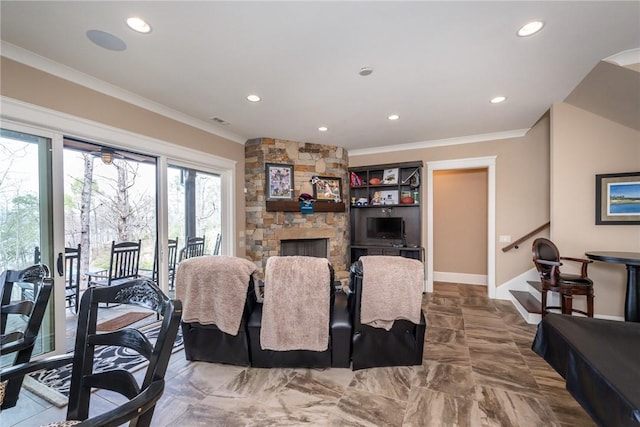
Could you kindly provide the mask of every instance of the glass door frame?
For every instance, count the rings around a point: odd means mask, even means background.
[[[38,161],[40,196],[47,198],[48,209],[43,209],[40,200],[41,256],[41,262],[49,267],[51,276],[54,280],[54,287],[48,310],[53,310],[53,317],[49,311],[42,322],[49,322],[53,319],[53,350],[33,358],[66,353],[66,324],[65,301],[65,288],[64,275],[59,274],[57,267],[58,254],[64,254],[64,228],[58,225],[64,223],[64,198],[62,148],[62,138],[61,134],[48,130],[3,119],[0,125],[4,129],[24,133],[48,139],[51,143],[49,157],[41,154],[43,148],[39,148],[39,157]],[[42,235],[49,235],[49,239],[42,240]],[[48,165],[42,165],[43,162],[51,161]]]
[[[54,155],[54,163],[57,173],[62,174],[62,143],[63,136],[79,139],[98,144],[157,157],[157,242],[163,242],[169,239],[168,233],[167,216],[168,204],[166,196],[167,190],[167,172],[168,164],[185,167],[219,175],[221,179],[221,225],[222,233],[230,238],[223,238],[221,253],[227,255],[236,255],[236,161],[155,138],[139,134],[79,117],[5,97],[0,97],[2,108],[0,115],[2,122],[12,121],[16,123],[37,124],[37,128],[43,131],[53,132],[56,136]],[[168,255],[162,246],[159,252],[159,277],[164,293],[168,291],[168,271]],[[55,232],[64,235],[63,214]],[[60,195],[58,202],[60,204],[58,214],[63,213],[63,197]],[[62,175],[58,176],[56,186],[63,187]],[[64,315],[64,304],[61,311]]]

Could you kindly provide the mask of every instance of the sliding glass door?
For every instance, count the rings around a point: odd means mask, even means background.
[[[184,247],[189,237],[200,237],[205,239],[205,248],[204,253],[210,255],[220,255],[220,245],[222,237],[221,208],[222,203],[221,196],[221,179],[219,175],[187,167],[172,165],[167,168],[168,228],[168,234],[171,239],[178,238],[180,247]]]
[[[34,355],[46,353],[56,350],[56,335],[61,333],[64,338],[64,321],[60,323],[56,322],[54,306],[57,300],[64,297],[64,284],[58,277],[55,270],[57,256],[56,239],[60,238],[53,232],[56,221],[55,193],[61,190],[55,186],[55,168],[53,163],[54,135],[17,125],[11,126],[5,123],[0,131],[0,242],[0,270],[20,270],[32,265],[41,263],[48,266],[52,275],[56,280],[54,291],[38,338]],[[14,295],[11,299],[19,299],[21,295]],[[63,287],[60,293],[61,282]]]

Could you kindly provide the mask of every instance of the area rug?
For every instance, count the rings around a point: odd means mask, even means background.
[[[63,407],[68,404],[68,398],[70,386],[72,365],[68,365],[61,368],[37,371],[25,377],[23,385],[28,390],[59,407]],[[117,367],[123,369],[134,372],[148,365],[147,359],[141,356],[134,351],[112,346],[105,346],[96,349],[94,368],[94,372],[99,372]],[[159,322],[148,327],[144,333],[154,343],[160,329]],[[183,340],[181,330],[179,327],[172,353],[174,353],[183,348]]]
[[[135,323],[149,316],[154,313],[148,312],[129,312],[114,318],[106,321],[97,325],[96,329],[100,332],[105,332],[114,331],[125,327]]]

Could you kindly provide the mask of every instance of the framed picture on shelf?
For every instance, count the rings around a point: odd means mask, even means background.
[[[399,204],[398,190],[390,190],[388,191],[381,191],[381,204],[384,205],[392,205]]]
[[[394,168],[392,169],[385,169],[383,173],[383,177],[382,184],[398,184],[399,170],[398,168]]]
[[[266,191],[265,189],[266,200],[274,201],[275,200],[293,200],[293,190],[294,186],[293,177],[294,176],[293,165],[285,164],[281,164],[267,163],[265,172],[266,180]]]
[[[319,202],[341,202],[342,189],[341,178],[337,177],[325,177],[319,176],[313,184],[313,195],[315,200]]]
[[[634,172],[630,173],[602,174],[596,176],[596,225],[640,225],[640,172]]]

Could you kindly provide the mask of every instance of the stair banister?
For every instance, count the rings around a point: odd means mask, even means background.
[[[519,245],[528,239],[546,228],[550,227],[550,220],[544,224],[538,227],[532,231],[521,237],[502,249],[503,252],[506,252],[512,249],[518,249]]]

